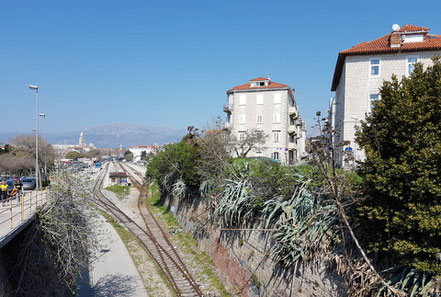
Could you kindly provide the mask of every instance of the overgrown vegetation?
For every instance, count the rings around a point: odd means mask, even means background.
[[[10,280],[14,289],[13,296],[72,296],[76,289],[78,279],[84,271],[88,269],[90,256],[98,247],[96,222],[92,219],[95,215],[91,202],[93,195],[90,183],[82,179],[66,174],[62,174],[54,178],[48,197],[48,201],[40,211],[36,223],[32,225],[32,229],[28,231],[19,252],[19,256],[17,260],[14,275],[15,277]]]
[[[95,158],[100,159],[101,157],[101,151],[97,149],[94,149],[88,152],[84,152],[70,151],[66,153],[65,157],[66,159],[77,160],[81,158]]]
[[[340,131],[333,130],[317,112],[317,124],[320,134],[312,140],[309,165],[296,167],[285,166],[270,161],[245,158],[233,158],[229,131],[217,127],[204,132],[189,126],[189,133],[180,143],[164,147],[148,164],[147,177],[155,179],[164,193],[178,196],[191,203],[192,197],[201,196],[211,207],[211,217],[220,227],[237,228],[269,228],[277,230],[272,236],[276,243],[271,255],[283,265],[299,267],[302,262],[324,263],[342,277],[350,296],[436,296],[440,295],[441,235],[441,178],[441,63],[435,59],[435,65],[425,70],[419,65],[411,77],[385,83],[381,91],[382,98],[375,106],[358,135],[358,141],[361,147],[366,149],[367,158],[357,173],[336,168],[336,159],[346,153],[345,160],[354,159],[349,152],[345,153],[344,148],[348,143],[333,143]],[[184,164],[191,164],[191,172],[182,170]],[[189,150],[194,154],[185,154]]]
[[[128,186],[123,186],[115,184],[114,185],[107,187],[104,189],[110,191],[116,194],[119,199],[123,199],[127,197],[130,193],[130,187]]]
[[[417,64],[414,72],[409,78],[405,77],[400,81],[394,76],[391,82],[385,82],[381,90],[381,99],[375,103],[372,112],[362,124],[357,140],[366,153],[366,159],[360,166],[359,173],[363,178],[362,186],[363,198],[358,205],[357,217],[360,227],[367,238],[369,250],[394,263],[401,264],[432,275],[441,275],[441,63],[439,58],[435,58],[433,66],[424,70],[422,64]]]

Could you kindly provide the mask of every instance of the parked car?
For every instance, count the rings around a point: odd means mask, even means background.
[[[22,178],[21,182],[22,182],[24,191],[25,190],[34,190],[36,187],[36,182],[35,178],[29,177],[24,177],[26,178]]]

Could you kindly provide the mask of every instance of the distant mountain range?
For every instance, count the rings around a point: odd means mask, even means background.
[[[98,148],[119,147],[121,143],[125,148],[136,145],[147,145],[155,143],[161,145],[166,143],[179,141],[186,133],[186,129],[176,129],[164,127],[158,127],[134,125],[122,123],[118,123],[114,124],[97,126],[82,130],[86,143],[92,143]],[[52,144],[78,144],[79,140],[80,131],[71,131],[73,132],[55,133],[48,133],[47,136],[48,141]],[[0,143],[7,143],[10,138],[17,136],[24,133],[5,132],[7,133],[0,133]]]

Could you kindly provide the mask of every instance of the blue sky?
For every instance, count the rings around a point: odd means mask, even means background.
[[[226,91],[233,86],[245,83],[250,79],[271,74],[272,80],[294,87],[301,114],[310,128],[316,110],[326,110],[330,93],[331,81],[338,52],[363,41],[371,40],[390,32],[392,23],[421,25],[431,28],[431,33],[441,33],[440,1],[425,1],[423,5],[413,1],[228,1],[43,1],[0,1],[0,103],[2,107],[0,132],[30,132],[34,128],[35,112],[34,94],[26,87],[30,84],[40,85],[40,111],[47,114],[47,132],[57,132],[79,130],[90,126],[120,122],[136,124],[184,128],[190,125],[203,126],[215,116],[223,116],[222,107],[226,100]]]

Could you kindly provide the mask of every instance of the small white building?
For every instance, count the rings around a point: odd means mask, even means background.
[[[343,141],[350,141],[349,147],[345,148],[352,151],[356,160],[363,160],[365,156],[364,151],[360,150],[355,142],[355,136],[356,128],[371,110],[374,101],[381,99],[379,89],[385,80],[390,81],[393,73],[399,78],[410,75],[413,71],[415,62],[421,62],[426,67],[433,64],[431,59],[437,55],[441,55],[441,35],[428,34],[431,29],[412,25],[406,25],[401,28],[397,25],[393,25],[393,31],[377,39],[361,43],[339,53],[334,73],[331,90],[336,92],[335,98],[331,99],[329,106],[329,122],[334,129],[340,131],[340,135],[335,139],[336,143]],[[340,155],[337,163],[341,166],[346,166],[344,161]]]
[[[159,148],[156,144],[152,144],[154,145],[138,145],[130,147],[129,150],[133,155],[133,161],[136,162],[140,161],[143,151],[147,155],[150,153],[156,153]]]

